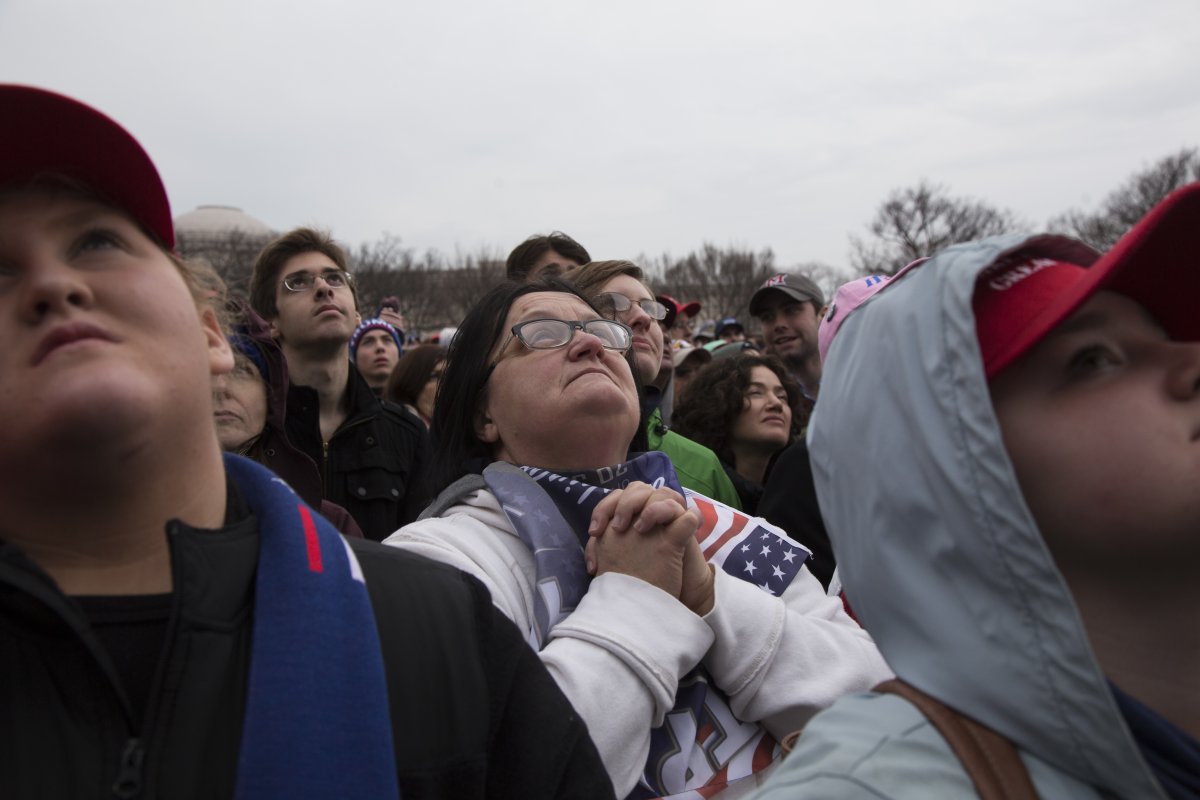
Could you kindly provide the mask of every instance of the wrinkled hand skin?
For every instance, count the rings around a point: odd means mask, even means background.
[[[623,573],[647,582],[679,599],[695,613],[702,615],[711,610],[713,599],[713,573],[703,558],[695,537],[700,524],[699,514],[688,509],[682,496],[667,488],[656,489],[644,483],[634,482],[624,489],[613,492],[598,504],[592,516],[586,553],[589,574],[596,575],[611,572]]]

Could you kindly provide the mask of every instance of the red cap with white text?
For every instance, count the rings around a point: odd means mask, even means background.
[[[1200,341],[1200,315],[1196,306],[1200,298],[1200,182],[1178,189],[1157,205],[1104,256],[1079,243],[1057,236],[1034,237],[980,273],[973,300],[978,334],[986,374],[990,379],[1014,361],[1098,291],[1107,290],[1127,296],[1148,310],[1175,340]]]

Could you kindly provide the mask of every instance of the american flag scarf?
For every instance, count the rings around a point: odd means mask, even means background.
[[[573,611],[586,592],[589,583],[583,551],[592,510],[605,495],[634,481],[677,490],[704,520],[696,534],[706,559],[714,566],[773,595],[782,595],[811,553],[761,518],[752,518],[735,509],[681,487],[668,456],[654,450],[622,464],[567,476],[535,468],[496,463],[486,468],[482,476],[520,538],[534,555],[537,574],[534,622],[527,634],[531,645],[540,650],[553,627]],[[674,705],[661,726],[651,731],[651,744],[642,779],[629,797],[636,800],[651,798],[706,798],[770,765],[779,756],[779,744],[760,724],[736,719],[726,698],[701,665],[681,678]]]

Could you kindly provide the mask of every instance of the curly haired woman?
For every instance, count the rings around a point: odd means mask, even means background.
[[[678,402],[672,417],[673,426],[679,433],[712,449],[719,457],[739,495],[744,512],[754,515],[773,458],[799,435],[807,416],[800,405],[803,397],[799,386],[778,359],[772,356],[748,354],[714,361],[697,372]]]

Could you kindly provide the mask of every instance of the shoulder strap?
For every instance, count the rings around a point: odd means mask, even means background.
[[[1026,768],[1013,744],[1006,738],[948,706],[900,679],[893,679],[877,685],[873,691],[898,695],[917,707],[929,720],[948,743],[971,779],[981,800],[1036,800],[1038,796]]]

